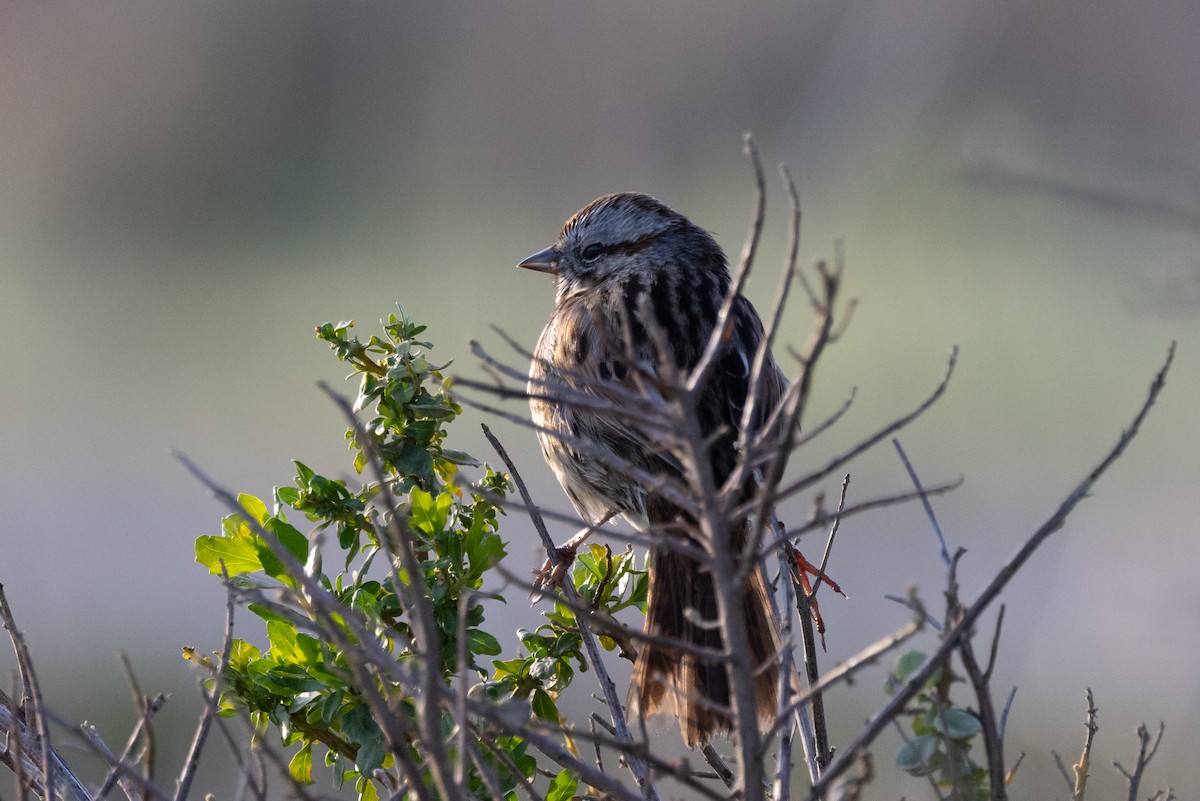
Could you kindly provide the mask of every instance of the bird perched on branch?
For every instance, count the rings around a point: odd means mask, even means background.
[[[732,729],[730,684],[725,662],[710,655],[723,649],[713,571],[704,564],[705,538],[692,506],[666,490],[667,483],[687,487],[687,461],[677,448],[678,432],[667,432],[647,416],[639,400],[663,390],[669,374],[683,382],[700,362],[717,323],[724,323],[718,351],[699,393],[696,414],[714,486],[720,489],[736,468],[740,452],[737,444],[753,379],[755,357],[764,336],[763,326],[751,303],[739,293],[725,318],[720,313],[732,283],[725,255],[710,234],[647,194],[621,193],[598,198],[567,220],[556,243],[520,262],[521,267],[554,275],[557,283],[556,305],[537,344],[530,372],[530,406],[544,456],[580,516],[595,525],[617,513],[660,544],[650,549],[646,634],[654,636],[641,646],[632,676],[631,704],[641,716],[677,715],[684,742],[693,749]],[[773,720],[778,710],[777,694],[779,638],[761,569],[753,567],[741,597],[753,664],[756,710],[761,721]],[[768,352],[757,378],[749,434],[763,425],[779,402],[788,383]],[[728,520],[730,549],[711,558],[738,560],[750,527],[745,517]],[[752,477],[729,494],[739,504],[754,494]]]

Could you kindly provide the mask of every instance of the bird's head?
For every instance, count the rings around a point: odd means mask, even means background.
[[[552,274],[557,277],[559,298],[569,297],[589,290],[611,279],[638,273],[652,273],[665,269],[718,270],[727,275],[724,254],[711,235],[656,199],[640,193],[618,193],[598,198],[573,215],[564,225],[557,242],[520,262],[519,267]]]

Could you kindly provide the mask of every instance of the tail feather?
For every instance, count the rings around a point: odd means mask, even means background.
[[[684,553],[653,548],[650,559],[650,573],[645,632],[668,641],[643,644],[634,668],[631,689],[631,706],[645,718],[668,714],[678,717],[684,744],[693,749],[706,745],[714,734],[729,734],[732,730],[730,686],[725,664],[718,660],[709,660],[671,646],[670,639],[719,651],[724,645],[717,625],[718,609],[712,573]],[[744,598],[745,626],[750,639],[757,713],[761,722],[773,721],[777,711],[779,638],[761,570],[754,570]]]

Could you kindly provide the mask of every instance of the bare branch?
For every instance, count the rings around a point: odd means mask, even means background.
[[[845,506],[846,496],[851,475],[847,473],[842,482],[838,505],[833,524],[829,533],[818,570],[813,580],[813,587],[810,600],[814,599],[825,577],[832,547],[841,522],[842,516]]]
[[[20,632],[17,627],[2,584],[0,584],[0,620],[7,631],[17,657],[22,687],[21,711],[32,718],[37,737],[41,760],[41,773],[45,786],[45,793],[47,798],[54,795],[56,777],[53,771],[52,748],[48,726],[45,717],[41,691],[28,649]]]
[[[779,500],[806,489],[829,475],[874,445],[907,426],[932,406],[943,394],[953,373],[957,358],[958,350],[955,346],[951,351],[945,374],[932,393],[911,412],[899,418],[862,441],[847,451],[834,457],[823,467],[793,482],[775,493],[774,500]]]
[[[1128,801],[1137,801],[1139,788],[1145,769],[1156,753],[1165,732],[1165,724],[1160,722],[1157,733],[1151,745],[1151,736],[1144,723],[1138,726],[1137,733],[1140,745],[1136,763],[1133,771],[1128,771],[1118,762],[1114,762],[1114,766],[1128,780]]]
[[[205,705],[186,759],[178,781],[174,801],[182,801],[187,798],[212,721],[220,701],[225,672],[228,664],[232,647],[234,616],[234,594],[227,588],[226,597],[226,615],[224,639],[221,653],[213,679],[212,692],[201,692],[205,699]],[[228,586],[229,578],[223,561],[221,565],[224,580]]]
[[[1094,738],[1099,729],[1098,720],[1098,710],[1094,702],[1094,697],[1090,686],[1087,690],[1087,718],[1085,722],[1085,741],[1080,760],[1073,767],[1074,781],[1067,775],[1068,784],[1071,788],[1073,801],[1084,801],[1087,782],[1089,775],[1091,754]],[[1059,762],[1060,768],[1062,768],[1061,760]]]
[[[744,151],[751,161],[755,178],[755,210],[738,266],[734,273],[717,318],[718,322],[709,336],[705,349],[688,378],[685,388],[687,393],[693,393],[707,384],[707,378],[716,362],[716,357],[727,340],[728,326],[732,324],[731,310],[738,295],[742,292],[755,258],[765,220],[766,187],[763,170],[757,149],[750,133],[745,133],[744,138]]]
[[[914,468],[897,438],[893,438],[892,442],[910,478],[916,489],[926,514],[937,537],[943,561],[948,567],[951,563],[951,558],[941,529],[927,495]]]

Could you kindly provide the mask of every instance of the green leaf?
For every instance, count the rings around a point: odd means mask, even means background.
[[[456,450],[445,448],[441,451],[441,458],[454,464],[474,467],[478,467],[482,464],[469,454]]]
[[[555,703],[549,694],[544,690],[539,688],[534,691],[531,699],[532,709],[534,713],[537,717],[549,722],[556,723],[560,720],[559,714]]]
[[[569,801],[576,791],[578,786],[578,779],[565,769],[558,773],[552,781],[545,797],[546,801]]]
[[[468,647],[473,654],[493,656],[502,653],[502,648],[498,640],[493,636],[483,631],[476,629],[471,629],[467,631]]]
[[[971,738],[982,732],[982,726],[978,719],[969,713],[956,707],[946,709],[939,715],[934,718],[933,724],[935,729],[952,739],[958,740]]]
[[[303,563],[307,560],[309,543],[304,534],[286,522],[276,517],[272,517],[263,523],[263,527],[277,538],[297,560]]]
[[[301,493],[298,488],[290,486],[282,486],[276,488],[275,495],[280,502],[289,506],[294,506],[300,501]]]
[[[930,763],[937,751],[938,745],[937,736],[925,735],[914,738],[903,746],[898,753],[896,759],[897,767],[914,776],[926,775],[930,769]]]
[[[908,677],[918,670],[925,661],[926,656],[922,651],[912,650],[898,657],[893,673],[902,681],[907,681]]]
[[[238,495],[237,499],[239,504],[248,516],[263,526],[269,516],[269,512],[265,503],[261,500],[248,494],[243,493]]]
[[[231,576],[261,570],[263,566],[260,560],[258,550],[251,541],[232,539],[226,536],[203,536],[196,539],[196,561],[208,568],[211,574],[221,574],[220,564],[223,559],[227,571]]]
[[[304,464],[298,461],[293,460],[297,473],[297,481],[303,486],[307,486],[311,481],[315,474],[314,471],[309,468]]]
[[[272,652],[276,659],[290,659],[296,650],[296,640],[297,632],[294,626],[287,622],[274,620],[267,623],[267,630]]]
[[[288,618],[261,604],[253,603],[246,606],[249,610],[265,621],[276,621],[287,624],[291,622]]]
[[[410,524],[429,536],[434,536],[443,532],[446,526],[449,511],[453,502],[453,496],[448,492],[441,493],[435,500],[431,494],[420,488],[414,488],[409,495],[410,505]]]
[[[313,783],[312,774],[312,748],[311,743],[306,743],[293,757],[289,763],[288,769],[292,778],[305,785]]]

